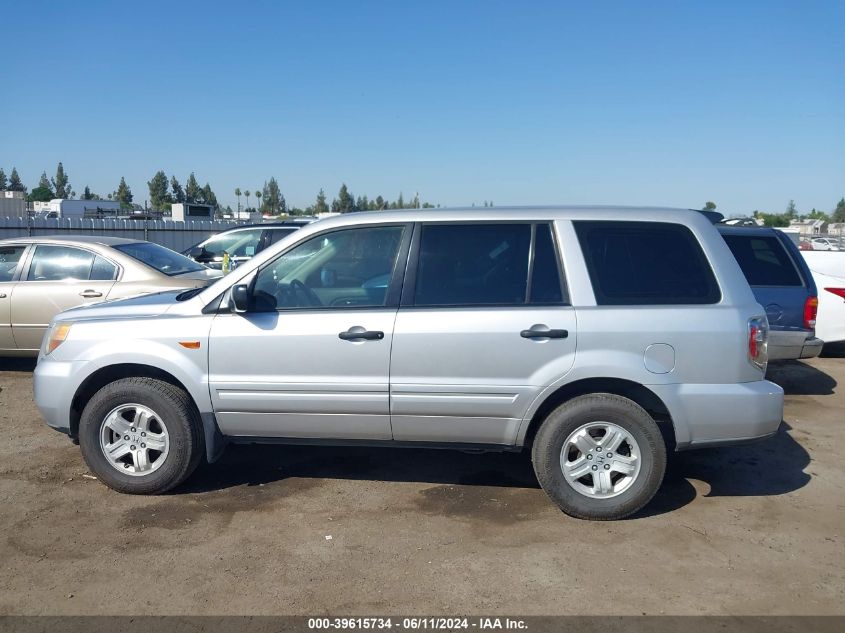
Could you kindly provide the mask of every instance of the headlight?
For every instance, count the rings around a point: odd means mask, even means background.
[[[54,326],[51,330],[48,343],[47,345],[46,354],[50,354],[66,340],[71,328],[71,324],[65,323],[61,323]]]

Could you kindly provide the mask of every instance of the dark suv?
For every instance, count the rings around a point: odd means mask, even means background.
[[[783,360],[815,357],[821,352],[823,341],[815,337],[815,325],[818,302],[817,291],[812,275],[795,243],[783,232],[773,228],[729,226],[722,224],[717,227],[739,264],[757,300],[764,308],[769,321],[770,331],[768,346],[770,360]]]
[[[183,254],[197,262],[216,269],[221,269],[224,253],[229,253],[231,268],[235,267],[309,223],[313,222],[316,218],[309,217],[277,223],[270,223],[254,225],[245,225],[226,230],[211,237],[185,250]]]

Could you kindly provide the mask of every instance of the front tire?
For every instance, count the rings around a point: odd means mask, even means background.
[[[624,518],[638,511],[650,501],[661,485],[666,468],[666,446],[658,425],[644,409],[629,399],[617,395],[601,393],[576,397],[553,410],[543,422],[533,442],[532,459],[536,475],[542,487],[563,512],[577,518],[596,520],[612,520]]]
[[[169,383],[151,378],[136,377],[117,380],[101,388],[89,401],[82,412],[79,429],[79,441],[83,456],[89,468],[106,485],[119,492],[133,494],[160,494],[182,483],[198,466],[204,451],[204,441],[199,416],[189,396],[181,389]]]

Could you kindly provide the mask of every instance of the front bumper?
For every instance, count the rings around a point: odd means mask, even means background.
[[[794,331],[770,330],[768,344],[768,357],[770,361],[779,360],[787,360],[813,358],[819,355],[825,342],[814,336],[812,332],[802,330]]]
[[[71,435],[70,415],[72,400],[78,385],[71,379],[85,361],[64,362],[41,356],[34,371],[33,380],[34,397],[36,405],[48,425],[56,430]]]
[[[783,418],[783,391],[780,386],[765,380],[733,384],[684,384],[650,385],[651,389],[661,398],[668,408],[675,429],[677,450],[712,446],[738,444],[768,437],[776,433]]]

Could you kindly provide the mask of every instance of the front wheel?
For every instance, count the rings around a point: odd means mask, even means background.
[[[577,518],[599,520],[621,519],[632,514],[647,504],[658,490],[664,476],[666,464],[666,448],[660,429],[648,413],[631,400],[611,394],[590,394],[572,399],[550,413],[538,431],[532,447],[532,460],[539,484],[564,512]]]
[[[177,486],[193,472],[201,460],[204,448],[201,422],[191,400],[183,390],[160,380],[137,377],[117,380],[101,388],[85,406],[80,420],[79,441],[83,456],[90,469],[109,487],[120,492],[132,494],[159,494]]]

